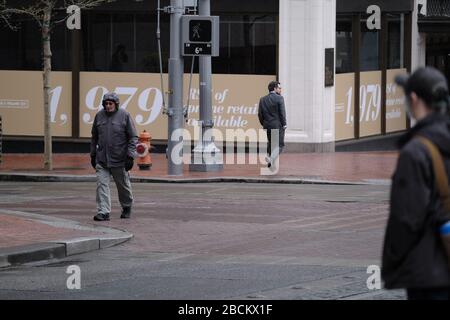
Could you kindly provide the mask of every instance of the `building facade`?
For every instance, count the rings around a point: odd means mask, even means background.
[[[390,135],[408,129],[409,123],[403,107],[404,97],[393,81],[396,74],[408,72],[420,65],[434,65],[450,75],[447,50],[450,46],[447,30],[447,1],[389,0],[360,1],[348,0],[228,0],[211,2],[212,15],[220,16],[220,56],[212,58],[213,78],[213,119],[219,140],[227,140],[226,129],[261,129],[256,115],[259,97],[267,93],[267,82],[277,79],[281,82],[286,103],[288,128],[286,134],[287,150],[303,152],[334,152],[336,143]],[[64,24],[54,26],[52,34],[52,78],[51,104],[52,132],[55,141],[87,142],[95,113],[99,110],[102,93],[113,90],[119,94],[123,105],[134,117],[138,131],[148,130],[156,144],[165,144],[167,140],[167,119],[162,109],[164,91],[161,87],[156,36],[156,1],[120,0],[82,12],[81,30],[68,30]],[[0,26],[0,37],[5,45],[0,48],[0,114],[3,120],[3,141],[40,140],[43,134],[41,46],[39,29],[31,19],[19,17],[21,24],[17,32]],[[194,139],[194,128],[198,114],[198,65],[194,60],[194,75],[190,81],[191,58],[185,58],[184,100],[188,110],[186,126],[192,134],[186,138]],[[164,82],[167,90],[167,65],[169,49],[169,16],[162,13],[161,30]],[[373,5],[379,8],[379,28],[370,29],[375,15],[367,9]],[[167,6],[170,1],[162,1],[162,6]]]

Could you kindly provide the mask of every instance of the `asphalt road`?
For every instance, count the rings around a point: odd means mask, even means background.
[[[259,299],[405,299],[404,291],[369,290],[366,283],[369,276],[366,269],[371,265],[380,265],[381,250],[388,209],[389,186],[381,185],[363,186],[255,184],[134,184],[135,205],[132,220],[121,220],[115,189],[113,185],[113,209],[110,222],[97,223],[128,230],[136,236],[131,241],[115,247],[76,256],[57,261],[49,261],[0,270],[0,299]],[[0,187],[0,208],[67,218],[93,225],[92,217],[95,213],[95,183],[25,183],[1,182]],[[67,268],[72,265],[80,266],[81,274],[80,289],[67,289]]]

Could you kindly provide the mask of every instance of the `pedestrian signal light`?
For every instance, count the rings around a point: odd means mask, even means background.
[[[183,56],[219,56],[219,16],[213,16],[183,15],[182,18],[182,28],[181,36],[182,42],[181,44]]]
[[[190,20],[189,23],[189,40],[192,42],[210,42],[211,40],[212,24],[210,20]]]

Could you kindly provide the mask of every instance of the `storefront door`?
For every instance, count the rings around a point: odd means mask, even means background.
[[[446,34],[432,33],[427,34],[427,48],[426,46],[427,58],[426,56],[428,66],[432,66],[444,73],[448,81],[450,80],[450,36]]]

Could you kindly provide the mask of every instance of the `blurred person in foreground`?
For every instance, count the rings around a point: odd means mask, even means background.
[[[431,155],[426,146],[418,137],[424,137],[435,145],[443,159],[447,177],[450,172],[450,129],[448,84],[442,73],[431,67],[418,68],[412,75],[397,76],[395,81],[405,92],[405,103],[408,114],[417,122],[399,141],[400,152],[396,169],[392,179],[390,202],[390,212],[385,234],[381,275],[386,289],[406,289],[408,300],[450,300],[450,269],[445,250],[439,235],[439,227],[442,217],[447,214],[442,205],[436,182]]]

